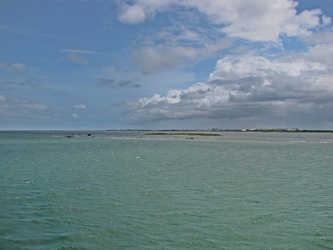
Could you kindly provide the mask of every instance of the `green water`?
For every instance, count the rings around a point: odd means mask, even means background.
[[[124,132],[99,132],[90,137],[83,134],[67,139],[62,132],[0,132],[0,249],[333,249],[333,134],[225,133],[217,138],[202,137],[191,140],[178,136],[147,136],[142,133]]]

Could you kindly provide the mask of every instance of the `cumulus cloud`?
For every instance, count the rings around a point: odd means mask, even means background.
[[[130,5],[130,4],[125,3],[121,5],[121,12],[119,16],[119,21],[131,24],[134,24],[142,22],[148,17],[154,16],[155,15],[157,11],[162,11],[166,10],[171,3],[176,2],[172,0],[161,0],[157,1],[149,0],[140,0],[135,3]]]
[[[324,15],[322,17],[322,22],[324,26],[328,26],[331,22],[331,18]]]
[[[324,63],[329,66],[332,67],[333,67],[333,59],[332,61],[333,55],[333,42],[330,44],[321,44],[310,48],[307,57],[310,61],[311,60],[318,62]]]
[[[302,37],[302,40],[308,45],[313,46],[319,44],[333,44],[333,29],[330,29],[323,32],[318,33],[314,33],[308,36],[304,37]]]
[[[146,14],[144,10],[139,6],[135,5],[131,6],[127,4],[126,4],[122,6],[122,13],[119,18],[120,21],[132,24],[142,22],[146,18]]]
[[[143,22],[161,12],[173,11],[173,16],[187,16],[191,23],[187,21],[173,21],[171,26],[162,28],[158,33],[140,40],[141,48],[134,49],[132,53],[133,62],[141,69],[144,74],[151,74],[179,67],[188,67],[199,61],[222,53],[226,49],[236,49],[237,42],[244,39],[253,42],[262,42],[281,46],[281,41],[287,37],[300,37],[304,40],[313,35],[313,31],[324,30],[331,24],[331,18],[324,15],[323,11],[319,9],[305,10],[299,13],[296,11],[297,2],[290,0],[250,0],[246,1],[238,0],[233,1],[225,0],[213,0],[209,1],[193,0],[169,0],[158,1],[136,0],[120,4],[119,21],[132,24]],[[197,14],[197,18],[193,18],[193,13]]]
[[[132,110],[131,119],[144,122],[178,119],[192,119],[199,118],[224,120],[248,117],[256,117],[264,120],[272,116],[286,119],[294,114],[304,115],[310,117],[309,113],[316,114],[320,113],[327,117],[333,105],[333,83],[332,65],[325,64],[325,60],[312,60],[314,51],[304,54],[300,54],[296,57],[287,57],[273,60],[260,56],[251,55],[241,56],[228,56],[218,61],[214,70],[209,76],[209,81],[205,83],[198,83],[188,88],[182,90],[172,89],[164,96],[157,93],[151,97],[142,98],[126,105]]]
[[[228,56],[218,61],[215,70],[210,74],[209,79],[213,81],[218,79],[225,80],[236,79],[243,78],[251,76],[260,77],[267,77],[273,74],[278,74],[292,77],[296,77],[307,72],[321,71],[325,71],[328,67],[326,65],[318,62],[311,62],[300,59],[296,60],[291,58],[285,58],[282,60],[272,61],[266,58],[261,56],[246,55],[244,56]]]
[[[169,0],[157,1],[137,0],[130,4],[125,3],[121,5],[121,12],[119,16],[120,21],[133,24],[145,21],[146,18],[154,16],[158,12],[166,11],[173,6],[179,6],[187,9],[191,8],[206,16],[210,22],[220,28],[220,31],[231,37],[236,37],[254,41],[277,41],[281,35],[292,36],[307,35],[311,33],[311,29],[321,26],[330,24],[331,19],[323,14],[320,9],[306,10],[298,14],[296,10],[297,2],[290,0],[282,0],[278,1],[272,0],[247,0],[249,1],[237,0],[232,1],[226,0],[213,0],[209,1],[195,0]]]

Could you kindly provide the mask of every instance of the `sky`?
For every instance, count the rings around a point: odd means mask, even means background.
[[[333,129],[333,0],[152,0],[0,0],[0,130],[19,130],[44,129],[48,130],[85,129],[201,129],[218,128],[222,129],[269,128]]]

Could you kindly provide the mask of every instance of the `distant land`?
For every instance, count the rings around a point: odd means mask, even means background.
[[[288,128],[284,128],[262,129],[252,128],[250,129],[225,129],[213,128],[209,129],[111,129],[106,131],[145,131],[152,135],[194,135],[215,136],[220,134],[209,134],[206,132],[273,132],[296,133],[333,133],[333,130],[324,130],[308,129]]]
[[[160,132],[147,133],[146,135],[170,135],[175,136],[173,135],[180,136],[220,136],[220,134],[214,133],[206,133],[190,132],[186,132],[182,131],[184,132],[174,132],[170,133]]]

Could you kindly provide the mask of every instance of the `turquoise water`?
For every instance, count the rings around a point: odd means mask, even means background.
[[[0,249],[333,249],[333,134],[235,133],[222,133],[220,137],[196,137],[192,141],[183,136],[148,136],[141,132],[94,132],[89,136],[82,132],[74,134],[74,138],[65,138],[66,132],[8,132],[2,131],[0,137]]]

